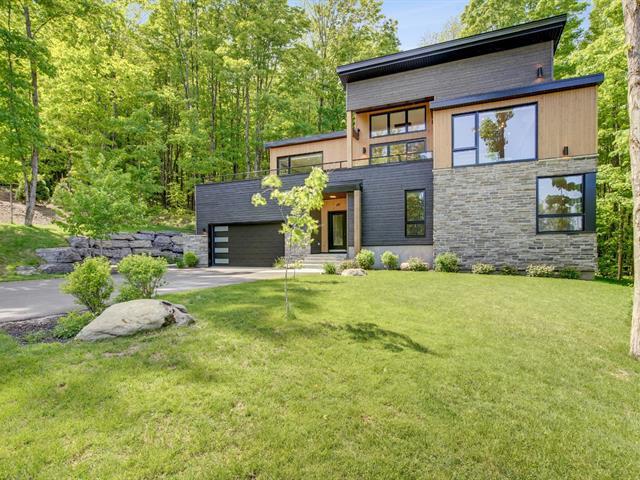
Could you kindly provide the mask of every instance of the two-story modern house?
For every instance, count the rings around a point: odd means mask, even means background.
[[[603,74],[554,81],[554,54],[567,18],[560,16],[341,66],[336,71],[346,90],[346,131],[268,142],[271,170],[282,176],[284,187],[300,184],[312,166],[320,166],[330,173],[323,209],[318,213],[321,228],[308,253],[343,252],[351,256],[364,247],[379,254],[388,249],[405,259],[416,255],[430,262],[436,254],[450,250],[459,255],[465,268],[479,261],[523,269],[532,262],[574,267],[586,273],[596,270],[595,210],[595,175],[597,164],[597,117],[596,88],[603,80]],[[260,190],[260,179],[198,185],[196,192],[197,229],[209,233],[210,265],[267,266],[284,253],[284,239],[279,232],[280,212],[275,206],[257,208],[251,205],[251,195]]]

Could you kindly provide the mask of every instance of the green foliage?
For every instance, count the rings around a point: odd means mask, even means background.
[[[333,263],[328,262],[323,265],[323,270],[325,274],[329,275],[333,275],[337,274],[337,268],[335,264]]]
[[[582,278],[580,273],[576,268],[572,267],[564,267],[558,271],[558,277],[568,279],[578,279]]]
[[[518,270],[515,266],[511,265],[505,265],[501,267],[500,272],[503,275],[518,275]]]
[[[17,225],[0,225],[0,279],[9,274],[14,270],[16,266],[25,265],[36,266],[41,262],[35,253],[35,249],[40,248],[48,248],[65,246],[67,243],[62,233],[57,227],[49,226],[37,226],[29,227]]]
[[[365,249],[361,249],[359,253],[356,255],[355,259],[360,268],[365,269],[363,270],[368,270],[372,269],[375,263],[375,255],[372,251]]]
[[[127,301],[140,298],[152,298],[155,294],[158,287],[162,284],[162,280],[167,270],[167,262],[165,258],[159,257],[153,257],[146,255],[129,255],[121,260],[118,265],[118,272],[126,279],[117,298],[118,302]]]
[[[352,269],[354,269],[361,268],[355,259],[348,259],[341,262],[338,268],[338,272],[341,272],[345,270]]]
[[[527,266],[526,275],[530,277],[553,277],[555,274],[555,267],[550,265],[540,264],[532,264]]]
[[[36,331],[30,332],[23,336],[22,339],[25,343],[30,344],[34,344],[42,342],[49,337],[49,332],[46,330],[38,330]]]
[[[58,324],[54,328],[52,333],[55,338],[62,339],[69,339],[74,337],[87,325],[94,319],[94,315],[89,312],[71,312],[58,320]]]
[[[481,263],[477,263],[473,265],[472,266],[472,273],[477,274],[490,274],[494,273],[496,269],[493,265],[489,264]]]
[[[459,258],[455,253],[449,252],[438,254],[435,260],[435,270],[439,272],[458,272],[460,268],[460,262]]]
[[[384,251],[381,257],[381,261],[384,267],[389,270],[396,270],[400,267],[399,260],[399,256],[390,251]]]
[[[76,302],[87,307],[92,313],[98,315],[105,309],[106,303],[110,297],[114,288],[114,284],[111,275],[111,267],[108,260],[102,257],[86,258],[83,262],[75,265],[74,270],[67,276],[66,280],[61,287],[62,291],[72,295],[76,298]]]
[[[273,264],[273,268],[280,269],[284,269],[286,264],[286,261],[284,257],[277,257]]]
[[[194,252],[188,251],[183,254],[182,260],[184,264],[187,268],[193,268],[197,266],[199,262],[199,260],[197,256]]]
[[[416,257],[412,257],[407,260],[407,271],[429,271],[429,266],[422,258]]]

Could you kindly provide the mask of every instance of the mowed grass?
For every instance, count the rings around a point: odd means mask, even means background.
[[[640,364],[627,357],[631,292],[630,287],[594,282],[460,274],[373,272],[366,278],[314,276],[298,278],[292,290],[296,318],[282,319],[282,281],[267,281],[173,295],[166,298],[185,304],[198,320],[197,326],[93,344],[45,344],[22,347],[4,336],[0,343],[0,478],[184,479],[207,478],[244,479],[293,478],[574,479],[596,478],[633,479],[640,478]]]

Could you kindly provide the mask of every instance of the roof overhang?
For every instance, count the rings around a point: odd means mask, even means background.
[[[490,92],[453,98],[434,101],[430,103],[431,110],[439,110],[501,100],[505,100],[544,93],[550,93],[560,91],[599,85],[604,81],[604,74],[599,73],[591,75],[580,77],[545,82],[528,86]]]
[[[480,34],[405,51],[337,67],[337,72],[343,84],[439,64],[511,49],[547,41],[553,41],[554,53],[567,20],[567,14],[552,17]]]
[[[355,182],[343,183],[330,183],[325,187],[324,192],[327,193],[337,193],[350,192],[362,189],[362,184],[360,180]]]
[[[264,144],[265,148],[273,148],[308,143],[343,138],[347,136],[346,130],[340,131],[305,136],[268,142]]]

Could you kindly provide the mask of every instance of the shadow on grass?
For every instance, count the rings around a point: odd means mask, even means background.
[[[321,323],[326,328],[335,331],[342,331],[348,334],[355,341],[364,343],[371,342],[378,342],[382,343],[384,348],[396,352],[400,352],[406,349],[410,349],[420,353],[433,354],[428,348],[412,339],[407,335],[382,328],[373,323],[365,323],[347,324],[339,326],[328,323]]]

